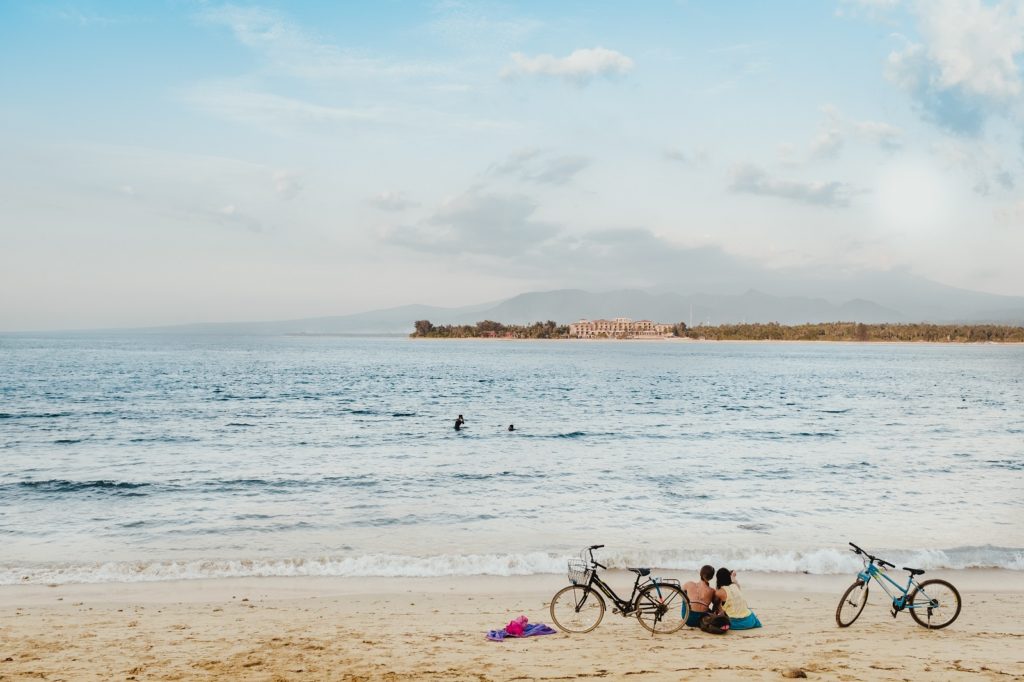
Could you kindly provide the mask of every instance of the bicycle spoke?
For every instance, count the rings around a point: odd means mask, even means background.
[[[575,633],[590,632],[601,622],[605,609],[604,601],[597,592],[586,586],[573,585],[565,588],[557,593],[552,599],[550,607],[550,614],[556,626],[566,632]]]
[[[839,627],[847,627],[857,620],[866,605],[869,590],[867,585],[859,580],[848,588],[841,598],[836,610],[836,621]]]
[[[637,616],[641,625],[653,633],[670,633],[681,629],[685,624],[685,615],[682,606],[685,596],[678,587],[671,585],[649,585],[644,588],[637,597],[636,604]]]
[[[909,609],[914,620],[924,627],[931,629],[937,629],[945,627],[952,623],[958,617],[961,607],[960,595],[954,586],[943,580],[927,580],[917,586],[909,601]]]

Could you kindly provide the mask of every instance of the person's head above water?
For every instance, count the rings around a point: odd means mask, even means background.
[[[715,574],[715,569],[709,565],[705,565],[701,567],[699,574],[701,579],[706,582],[710,581]]]
[[[513,423],[512,425],[511,423],[508,427],[508,431],[515,431]]]
[[[721,589],[725,586],[732,585],[733,583],[731,573],[728,568],[722,567],[717,570],[716,577],[717,588]]]

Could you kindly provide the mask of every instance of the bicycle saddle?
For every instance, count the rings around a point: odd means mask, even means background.
[[[649,568],[633,568],[631,567],[627,569],[635,573],[642,577],[644,576],[648,576],[652,570]]]
[[[902,567],[911,574],[911,576],[924,574],[926,570],[906,567]]]

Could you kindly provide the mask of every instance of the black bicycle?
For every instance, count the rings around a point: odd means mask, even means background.
[[[593,551],[605,545],[593,545],[583,550],[579,557],[568,561],[568,577],[572,584],[558,591],[551,600],[550,615],[556,626],[566,633],[585,633],[594,630],[601,622],[606,610],[605,596],[616,606],[612,611],[626,617],[635,615],[642,626],[654,634],[666,634],[678,631],[685,625],[690,611],[690,604],[678,580],[650,578],[650,568],[628,568],[637,575],[629,599],[622,599],[598,576],[597,569],[608,569],[593,558]]]

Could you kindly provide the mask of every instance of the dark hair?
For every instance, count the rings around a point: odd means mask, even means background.
[[[723,567],[718,569],[716,576],[717,588],[719,589],[732,584],[731,573],[727,568]]]
[[[702,580],[709,581],[715,574],[715,570],[712,566],[708,565],[704,565],[700,570],[700,577]]]

